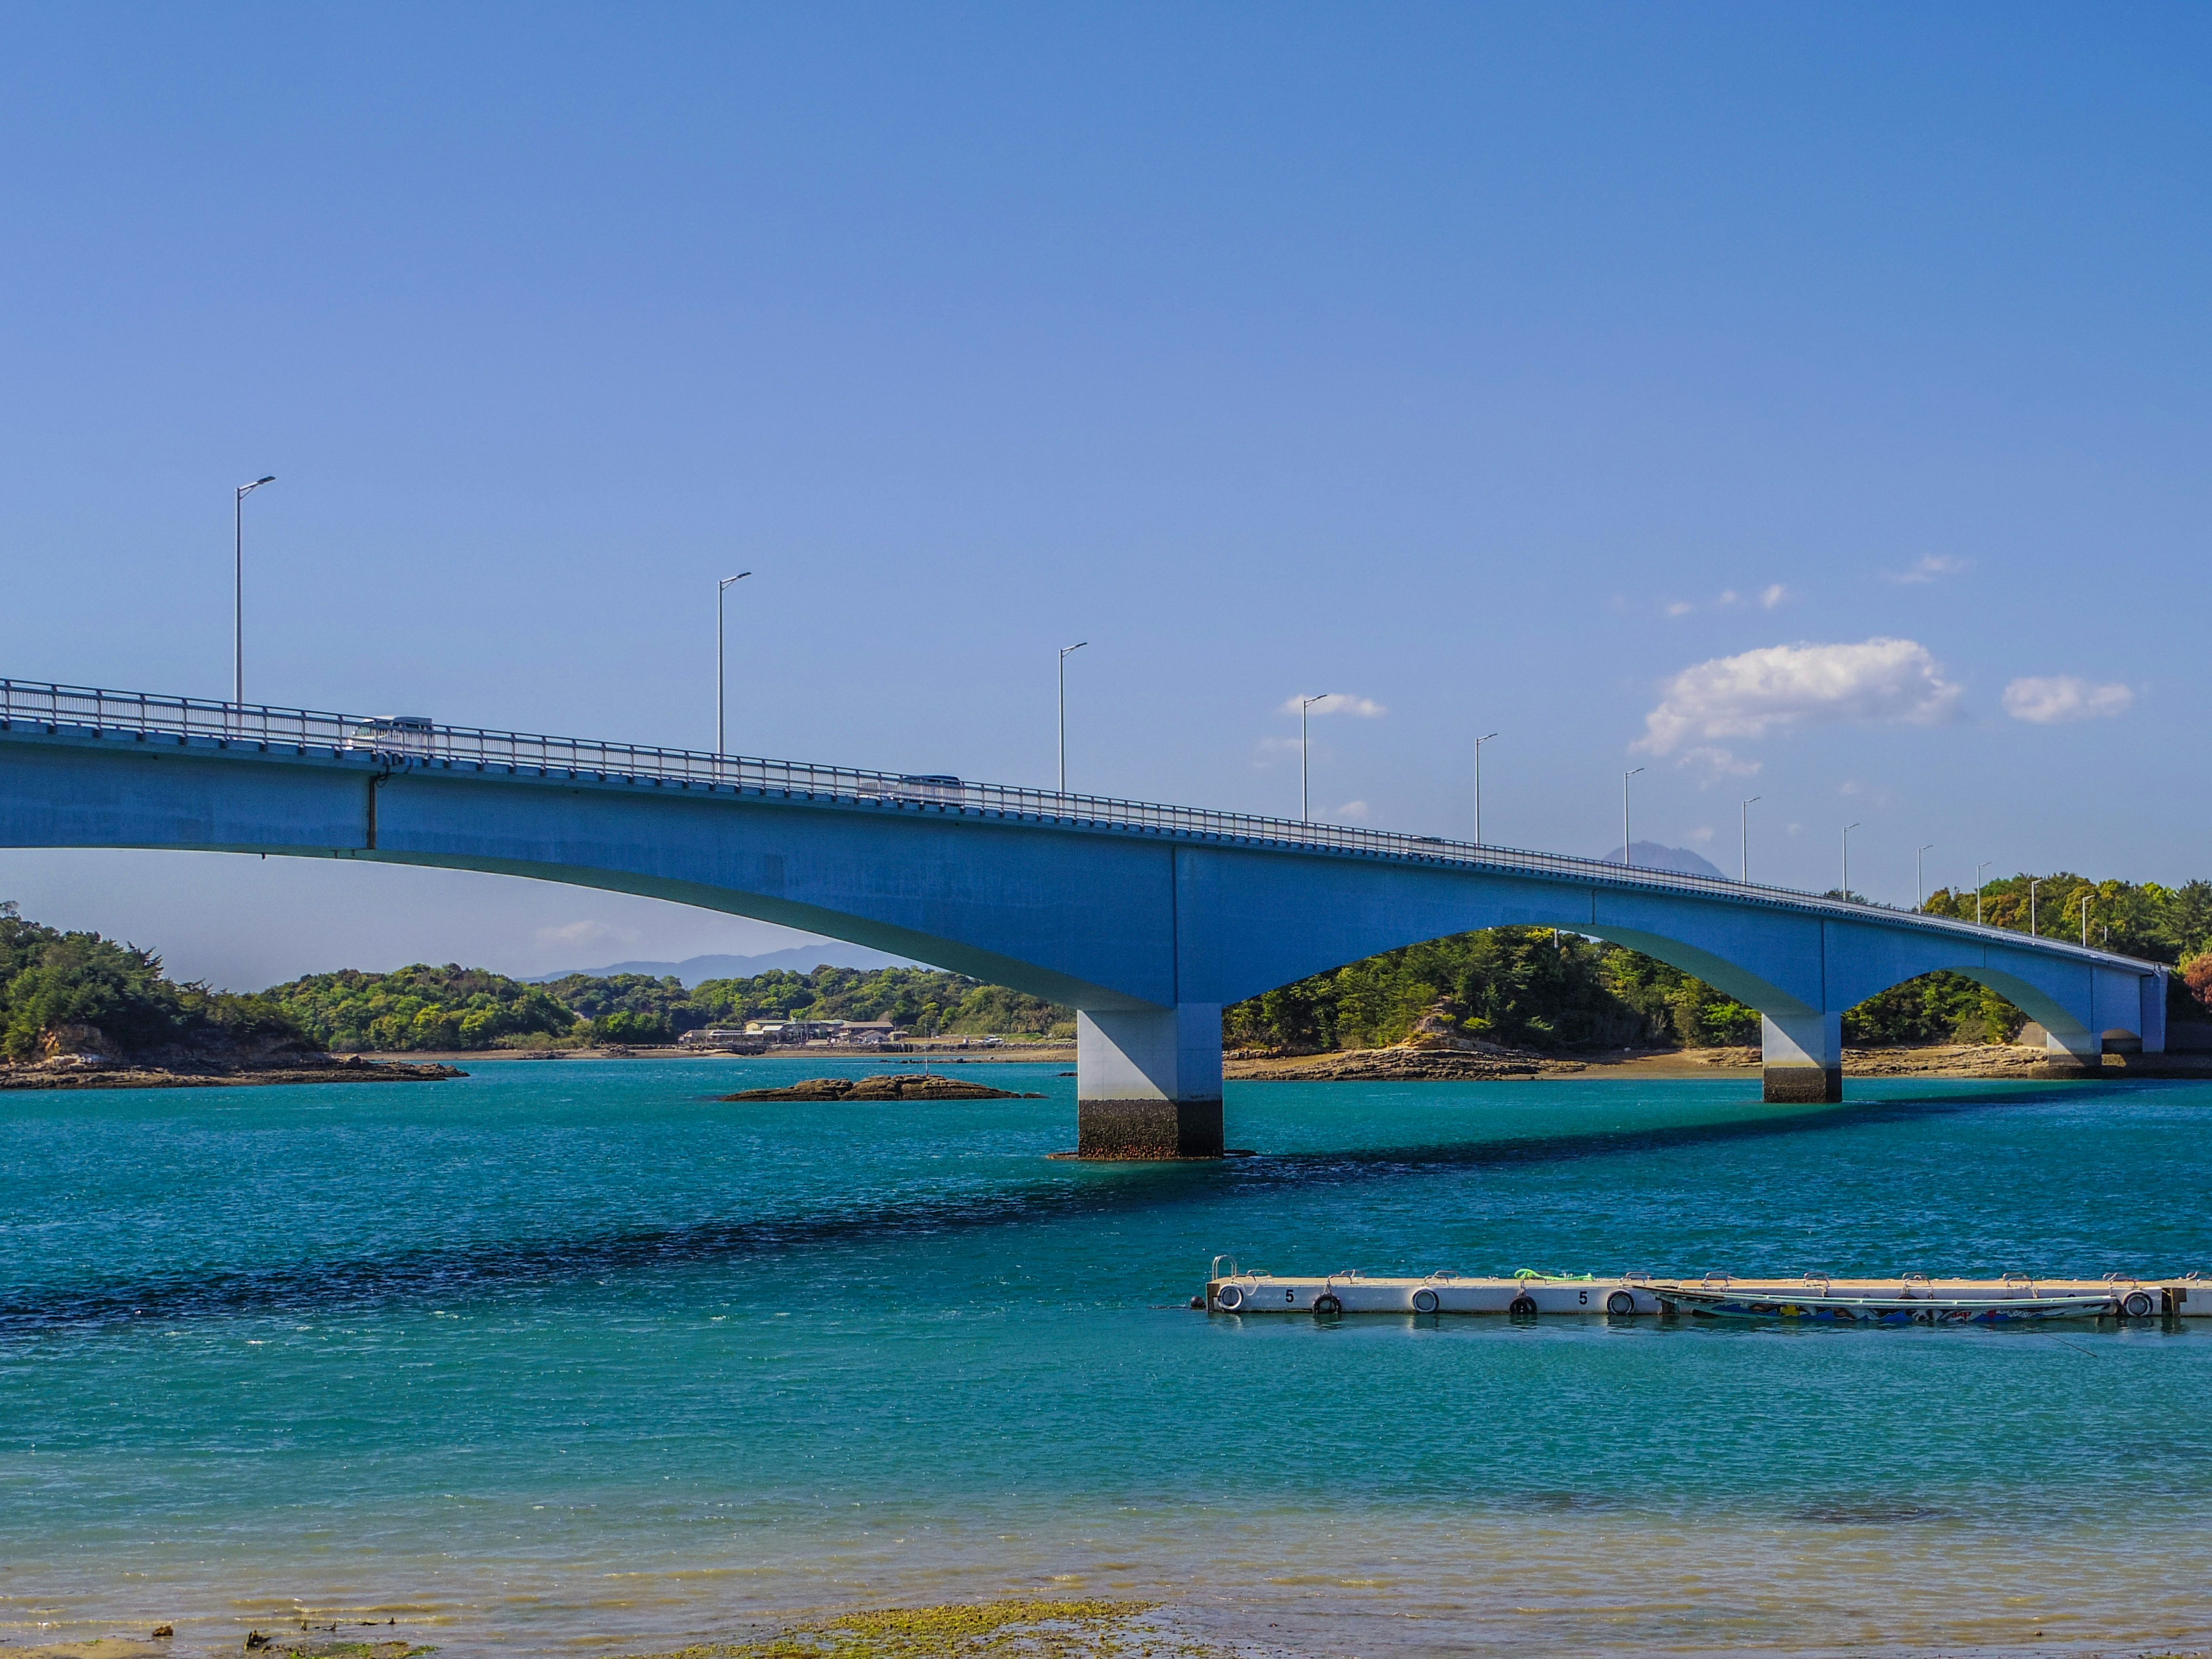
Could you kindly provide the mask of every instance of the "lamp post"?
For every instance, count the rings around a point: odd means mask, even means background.
[[[2089,897],[2085,890],[2081,899],[2081,944],[2086,948],[2090,908]]]
[[[719,757],[726,752],[725,599],[727,588],[753,574],[746,571],[719,580],[717,598],[717,644],[716,664],[717,693],[715,754]]]
[[[1624,772],[1623,814],[1623,858],[1624,870],[1632,866],[1632,844],[1630,834],[1630,780],[1645,769],[1639,767]]]
[[[1325,700],[1336,694],[1322,694],[1314,696],[1302,696],[1300,700],[1301,736],[1301,822],[1310,822],[1309,767],[1308,763],[1308,711],[1312,705]]]
[[[1060,649],[1058,654],[1058,719],[1059,793],[1065,794],[1066,788],[1066,691],[1065,665],[1066,657],[1088,645],[1087,640]]]
[[[1977,866],[1977,898],[1976,921],[1978,926],[1983,925],[1983,900],[1985,881],[1983,874],[1993,861],[1984,861]]]
[[[2037,935],[2039,931],[2037,920],[2037,890],[2042,878],[2031,879],[2031,921],[2030,931],[2032,935]]]
[[[1936,844],[1929,843],[1920,847],[1916,853],[1916,911],[1924,913],[1925,900],[1924,882],[1924,853],[1928,850],[1933,850]]]
[[[1474,841],[1478,847],[1483,843],[1480,809],[1480,766],[1482,744],[1499,735],[1494,732],[1478,738],[1474,744]]]
[[[1844,899],[1850,901],[1851,891],[1849,882],[1848,838],[1850,830],[1861,826],[1857,822],[1843,826],[1841,839],[1841,860],[1842,893]]]
[[[1744,800],[1741,806],[1742,845],[1741,879],[1744,884],[1748,884],[1748,805],[1761,800],[1764,797],[1753,797]]]
[[[269,475],[237,487],[234,497],[234,704],[242,714],[244,707],[242,660],[242,504],[245,498],[260,487],[275,481],[275,475]]]

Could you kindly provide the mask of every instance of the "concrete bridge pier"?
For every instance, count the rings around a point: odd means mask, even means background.
[[[2102,1033],[2093,1030],[2068,1031],[2051,1028],[2045,1032],[2045,1046],[2048,1059],[2045,1064],[2051,1074],[2060,1077],[2101,1075],[2103,1045]]]
[[[1214,1003],[1133,1011],[1078,1012],[1079,1156],[1088,1158],[1139,1160],[1220,1158],[1224,1151],[1221,1005]]]
[[[1838,1103],[1843,1100],[1841,1012],[1795,1016],[1763,1015],[1764,1101],[1771,1103]]]

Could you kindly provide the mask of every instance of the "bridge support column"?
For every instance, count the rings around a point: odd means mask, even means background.
[[[2045,1042],[2047,1073],[2058,1078],[2101,1075],[2103,1044],[2100,1032],[2094,1030],[2066,1033],[2046,1030]]]
[[[1079,1156],[1129,1160],[1218,1158],[1224,1154],[1220,1005],[1196,1004],[1167,1009],[1103,1012],[1078,1012]]]
[[[1763,1016],[1764,1100],[1771,1103],[1836,1103],[1843,1100],[1841,1012],[1793,1017]]]

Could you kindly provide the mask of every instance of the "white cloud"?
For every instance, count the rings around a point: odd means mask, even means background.
[[[1343,804],[1337,808],[1335,815],[1338,818],[1363,823],[1369,816],[1370,807],[1366,800],[1356,799]]]
[[[1386,707],[1372,700],[1347,694],[1329,694],[1312,702],[1307,712],[1313,716],[1336,714],[1348,714],[1362,718],[1378,718],[1389,713]],[[1279,711],[1295,715],[1300,712],[1302,699],[1295,696],[1286,700]]]
[[[1741,608],[1754,601],[1740,591],[1732,588],[1720,591],[1710,602],[1697,602],[1678,599],[1668,601],[1662,606],[1662,614],[1669,618],[1678,618],[1706,608],[1726,610]],[[1789,597],[1788,591],[1782,584],[1775,583],[1764,587],[1756,596],[1755,602],[1765,609],[1773,609]]]
[[[1920,585],[1932,582],[1943,576],[1963,574],[1972,568],[1972,561],[1945,555],[1929,555],[1923,556],[1905,571],[1885,573],[1887,580],[1902,585]]]
[[[1652,754],[1668,755],[1692,739],[1760,738],[1777,730],[1822,723],[1938,723],[1952,715],[1960,690],[1942,678],[1941,666],[1923,647],[1911,641],[1878,637],[1856,644],[1800,644],[1765,647],[1693,665],[1668,681],[1661,703],[1646,716],[1647,734],[1632,747]],[[1714,763],[1692,750],[1684,763]]]
[[[2093,685],[2075,676],[2015,678],[2005,689],[2002,699],[2008,714],[2023,721],[2047,725],[2115,716],[2127,709],[2134,701],[2134,692],[2124,684]]]
[[[617,927],[593,920],[583,920],[556,927],[545,927],[536,929],[536,938],[539,945],[575,946],[634,944],[641,937],[636,929]]]
[[[1711,745],[1701,745],[1685,751],[1677,764],[1705,774],[1704,781],[1710,784],[1729,776],[1749,776],[1756,775],[1761,769],[1761,763],[1741,759],[1726,748]]]

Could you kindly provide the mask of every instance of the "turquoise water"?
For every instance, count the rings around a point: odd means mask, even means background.
[[[0,1636],[19,1643],[177,1623],[182,1652],[234,1648],[248,1622],[393,1617],[449,1654],[629,1651],[730,1632],[796,1609],[1040,1591],[1160,1597],[1194,1631],[1313,1653],[2147,1648],[2212,1638],[2212,1324],[1796,1332],[1638,1321],[1237,1320],[1187,1309],[1216,1251],[1280,1272],[1582,1269],[2087,1273],[2212,1270],[2212,1086],[1863,1083],[1844,1108],[1771,1109],[1745,1081],[1231,1085],[1231,1139],[1264,1155],[1213,1166],[1091,1166],[1045,1158],[1073,1140],[1073,1081],[1051,1066],[994,1066],[972,1073],[1046,1100],[850,1106],[719,1103],[715,1091],[822,1073],[819,1060],[489,1062],[459,1083],[0,1097]]]

